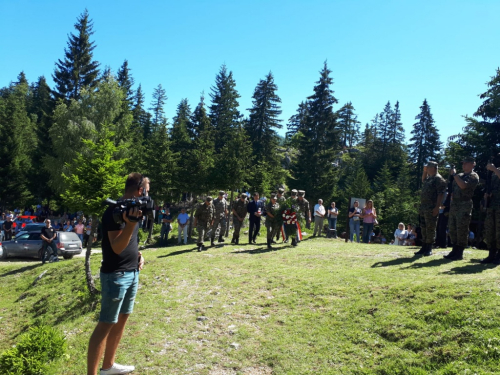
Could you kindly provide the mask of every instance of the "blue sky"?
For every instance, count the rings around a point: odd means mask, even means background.
[[[299,103],[311,94],[325,60],[332,71],[335,95],[339,101],[337,108],[351,100],[363,125],[381,111],[388,100],[393,104],[399,99],[403,123],[408,137],[423,100],[427,98],[442,139],[459,132],[464,125],[463,115],[472,114],[480,104],[479,94],[486,90],[486,83],[500,65],[498,16],[500,12],[500,0],[465,1],[461,0],[379,1],[367,0],[333,1],[188,1],[122,1],[0,0],[0,86],[7,86],[23,69],[31,82],[44,74],[50,82],[56,60],[62,57],[69,33],[73,32],[77,16],[87,8],[94,23],[95,59],[116,71],[126,58],[137,84],[141,83],[149,102],[154,88],[161,83],[169,96],[165,109],[169,120],[174,116],[176,107],[182,98],[187,98],[194,109],[203,90],[207,96],[221,65],[225,64],[233,72],[241,98],[240,108],[244,114],[251,105],[251,96],[256,85],[269,71],[273,72],[282,99],[283,125],[294,114]]]

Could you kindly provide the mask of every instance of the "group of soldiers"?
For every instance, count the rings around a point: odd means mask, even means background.
[[[439,211],[443,203],[443,197],[447,191],[451,198],[448,219],[448,227],[450,239],[453,247],[451,252],[443,257],[451,261],[462,260],[464,251],[468,244],[469,228],[473,205],[472,199],[474,191],[479,183],[479,176],[474,171],[475,161],[472,157],[464,158],[462,163],[463,173],[457,173],[455,167],[450,168],[449,184],[438,172],[438,164],[433,161],[428,162],[423,171],[422,180],[421,202],[419,213],[423,247],[415,255],[432,256],[432,247],[435,238]],[[489,188],[484,197],[488,204],[485,225],[485,241],[488,247],[489,253],[488,257],[482,260],[482,263],[491,263],[500,264],[500,169],[496,166],[500,166],[500,153],[486,167],[492,174]]]
[[[279,188],[277,192],[270,195],[270,198],[266,205],[259,199],[259,193],[254,193],[252,201],[249,201],[248,196],[243,193],[238,198],[232,205],[231,210],[233,217],[233,227],[234,231],[231,243],[235,244],[239,244],[240,234],[241,228],[247,215],[249,215],[250,228],[249,229],[249,244],[255,244],[257,236],[260,230],[260,223],[263,215],[265,218],[265,223],[267,231],[267,245],[268,249],[272,249],[272,244],[279,240],[281,225],[282,221],[280,215],[281,204],[286,200],[284,188]],[[197,228],[198,234],[197,246],[199,251],[208,250],[204,245],[204,241],[207,231],[211,228],[211,246],[215,246],[215,238],[217,231],[220,225],[218,242],[223,243],[226,224],[226,217],[228,216],[230,205],[224,197],[226,192],[220,190],[218,196],[215,200],[210,196],[206,197],[204,202],[198,206],[194,215],[194,226]],[[297,207],[297,211],[303,214],[309,224],[311,221],[311,212],[309,203],[305,197],[305,191],[293,189],[290,196],[294,203]],[[292,245],[296,246],[298,242],[297,237],[292,237]],[[287,242],[288,238],[285,237],[283,242]]]

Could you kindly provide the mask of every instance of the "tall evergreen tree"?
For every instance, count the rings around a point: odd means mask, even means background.
[[[142,131],[142,139],[146,140],[150,137],[152,130],[152,116],[149,112],[145,110],[144,105],[145,100],[141,85],[139,85],[134,98],[134,103],[132,111],[133,120],[132,127],[137,132]]]
[[[334,174],[332,164],[335,154],[335,146],[340,144],[340,139],[337,127],[336,114],[333,110],[333,105],[337,103],[337,99],[333,96],[331,72],[325,63],[320,73],[320,78],[314,88],[314,94],[308,98],[308,112],[304,126],[300,131],[303,135],[299,141],[299,148],[300,156],[292,166],[293,176],[296,180],[294,184],[300,188],[310,191],[314,198],[323,198],[330,197],[333,192],[332,182]]]
[[[172,127],[170,131],[170,138],[172,143],[171,147],[174,152],[178,152],[185,153],[189,149],[191,144],[191,140],[188,129],[192,114],[189,104],[187,99],[182,99],[177,108],[177,111],[173,121]]]
[[[474,116],[483,118],[483,120],[491,122],[496,123],[497,127],[500,123],[500,68],[497,68],[496,73],[487,84],[488,90],[480,95],[480,98],[484,100],[478,109],[474,114]]]
[[[164,107],[167,99],[166,91],[160,83],[155,89],[153,93],[153,98],[151,103],[151,107],[149,109],[152,113],[152,124],[154,128],[168,124],[167,123],[167,119],[165,115]]]
[[[67,48],[65,48],[65,56],[63,60],[59,59],[56,63],[56,67],[53,75],[53,79],[56,85],[54,93],[55,97],[67,100],[79,98],[81,89],[85,87],[93,87],[97,84],[99,72],[99,63],[93,60],[93,52],[95,48],[95,43],[89,39],[93,34],[93,24],[89,17],[88,11],[86,10],[79,16],[75,25],[76,34],[70,34]]]
[[[117,81],[120,87],[124,90],[125,96],[124,104],[125,102],[128,109],[132,111],[134,104],[135,94],[133,89],[134,81],[133,77],[131,75],[127,60],[126,59],[119,69],[117,73]]]
[[[190,121],[188,123],[188,131],[191,139],[193,140],[201,135],[203,132],[211,130],[212,128],[209,116],[208,116],[204,101],[204,94],[202,94],[199,103],[194,111]]]
[[[216,81],[214,86],[212,86],[210,95],[212,100],[209,116],[215,132],[215,148],[216,152],[220,152],[225,144],[230,140],[233,135],[233,131],[241,125],[241,115],[238,108],[239,106],[238,99],[240,96],[235,88],[236,84],[231,71],[228,72],[226,66],[223,65],[216,77]]]
[[[308,115],[308,105],[307,101],[304,101],[299,104],[296,114],[290,117],[287,126],[287,131],[286,135],[287,139],[289,139],[306,127],[305,123]]]
[[[409,146],[409,155],[410,159],[414,164],[413,174],[415,178],[417,190],[421,185],[421,181],[420,177],[422,174],[424,163],[430,160],[439,160],[439,155],[442,144],[439,138],[439,133],[434,124],[434,120],[430,110],[430,107],[426,99],[425,99],[420,109],[420,113],[414,118],[418,121],[413,125],[412,136]]]
[[[399,107],[399,101],[397,101],[394,107],[390,124],[389,141],[392,144],[403,144],[405,139],[405,133],[401,119],[401,113]]]
[[[360,141],[360,130],[359,126],[360,122],[357,120],[357,116],[354,111],[355,110],[351,102],[347,102],[341,109],[337,111],[338,121],[338,126],[340,131],[341,139],[341,146],[351,148]]]

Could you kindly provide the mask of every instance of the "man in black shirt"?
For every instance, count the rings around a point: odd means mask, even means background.
[[[13,223],[10,215],[8,215],[6,221],[3,223],[2,228],[4,231],[5,236],[4,240],[7,241],[11,240],[12,239],[13,227]]]
[[[139,221],[130,221],[124,212],[123,217],[124,224],[117,224],[113,219],[113,208],[108,207],[102,216],[102,261],[100,277],[101,283],[101,310],[98,324],[90,338],[87,361],[87,375],[96,375],[100,360],[104,351],[104,359],[100,374],[125,374],[133,371],[135,366],[128,366],[120,365],[114,362],[116,351],[124,330],[128,317],[132,313],[138,285],[139,270],[143,269],[144,259],[138,249],[138,235]],[[126,199],[146,195],[149,190],[149,179],[138,173],[131,173],[126,180],[124,198]],[[129,211],[129,216],[138,218],[142,217],[142,212],[136,207]]]
[[[48,218],[45,222],[46,226],[42,229],[41,234],[41,238],[43,241],[42,260],[42,264],[45,264],[47,257],[47,247],[50,247],[52,251],[52,256],[49,257],[49,262],[55,261],[59,261],[57,254],[57,248],[54,242],[52,242],[56,239],[57,235],[55,229],[51,226],[51,222]]]

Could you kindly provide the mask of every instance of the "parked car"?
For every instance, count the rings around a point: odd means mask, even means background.
[[[30,232],[41,232],[42,228],[46,227],[44,223],[27,223],[25,227],[15,235],[16,238],[22,235],[23,234]]]
[[[0,257],[4,259],[8,257],[30,257],[42,259],[43,241],[42,242],[40,230],[35,232],[28,232],[10,241],[6,241],[2,242],[3,251]],[[57,237],[54,241],[58,250],[58,255],[62,255],[66,259],[71,259],[75,255],[81,254],[82,250],[82,243],[76,233],[70,232],[57,232]]]

